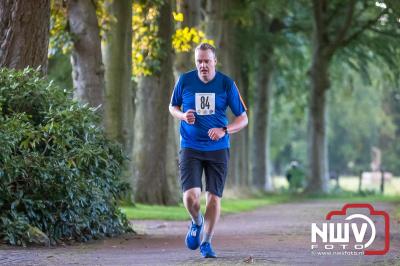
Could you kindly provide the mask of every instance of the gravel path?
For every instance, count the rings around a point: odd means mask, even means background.
[[[389,203],[374,203],[375,209],[388,211],[391,216],[391,245],[389,253],[383,256],[343,255],[312,255],[310,248],[311,242],[310,238],[311,223],[322,223],[326,214],[330,211],[340,209],[343,204],[333,201],[307,201],[309,202],[287,203],[264,207],[251,212],[229,215],[222,217],[217,227],[217,232],[213,240],[213,245],[219,257],[218,259],[205,259],[201,258],[198,250],[194,251],[188,250],[184,245],[184,238],[189,222],[144,221],[133,221],[134,228],[138,231],[140,235],[132,235],[80,244],[51,248],[30,248],[0,247],[0,264],[9,265],[199,265],[245,265],[249,263],[256,265],[380,265],[400,265],[400,242],[399,221],[394,219],[394,206]],[[379,244],[383,243],[383,230],[378,229],[376,238]]]

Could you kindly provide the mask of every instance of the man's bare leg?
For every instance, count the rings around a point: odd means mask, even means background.
[[[205,223],[205,228],[203,236],[203,241],[201,242],[210,242],[214,232],[214,227],[216,224],[220,216],[220,204],[221,198],[209,192],[206,192],[206,202]]]
[[[197,221],[199,217],[200,211],[200,203],[201,189],[196,187],[197,188],[193,188],[189,189],[183,193],[183,202],[185,207],[189,213],[192,218],[193,221]]]

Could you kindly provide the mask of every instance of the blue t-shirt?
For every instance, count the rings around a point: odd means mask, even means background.
[[[196,110],[195,117],[195,123],[191,125],[182,120],[180,124],[181,148],[190,148],[202,151],[210,151],[228,148],[230,147],[228,134],[217,141],[212,140],[208,135],[208,130],[212,128],[222,128],[228,124],[228,120],[225,112],[228,106],[229,106],[235,116],[239,116],[246,111],[246,107],[241,98],[240,94],[236,85],[232,79],[222,73],[217,71],[215,77],[207,83],[202,82],[198,76],[197,69],[189,72],[182,74],[175,86],[171,100],[171,105],[180,107],[184,113],[189,109]]]

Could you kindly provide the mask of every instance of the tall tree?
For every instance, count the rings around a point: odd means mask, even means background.
[[[105,130],[108,138],[115,140],[122,144],[124,152],[129,159],[132,155],[133,143],[134,107],[134,92],[132,78],[132,0],[122,0],[107,2],[106,9],[109,16],[113,18],[109,25],[104,37],[102,50],[105,69],[105,101],[104,120]],[[135,184],[133,176],[133,165],[130,160],[126,160],[122,177],[134,188]],[[131,196],[135,192],[132,191]]]
[[[248,3],[243,9],[247,22],[242,32],[242,51],[246,51],[245,55],[241,58],[250,66],[247,71],[247,79],[255,81],[250,83],[251,89],[249,93],[251,101],[249,103],[251,111],[249,121],[250,127],[249,142],[250,146],[249,155],[250,172],[249,172],[252,185],[257,188],[266,191],[273,191],[274,189],[272,176],[270,152],[271,115],[272,109],[271,101],[273,94],[273,89],[271,80],[274,74],[275,56],[275,52],[282,38],[280,33],[284,26],[282,21],[286,14],[286,9],[285,2],[267,1],[255,1]]]
[[[47,73],[47,58],[49,39],[50,11],[50,0],[25,1],[25,0],[6,0],[0,2],[0,67],[5,67],[18,69],[22,69],[28,66],[35,68],[41,66],[42,73]]]
[[[133,122],[134,116],[133,109],[132,66],[132,59],[131,55],[132,45],[132,0],[112,1],[107,7],[108,13],[116,19],[111,22],[110,29],[106,32],[103,50],[103,56],[105,68],[105,76],[106,88],[105,99],[106,103],[104,116],[106,132],[109,138],[116,140],[122,144],[127,154],[131,153],[133,138]]]
[[[333,57],[339,49],[347,46],[367,30],[373,27],[386,14],[388,14],[389,8],[377,8],[374,2],[350,0],[352,1],[340,1],[312,0],[313,19],[314,23],[313,31],[312,62],[310,71],[311,91],[311,95],[309,105],[309,126],[308,155],[310,175],[311,179],[307,188],[307,192],[312,193],[328,192],[328,157],[326,131],[326,114],[327,92],[330,86],[329,67]],[[344,20],[339,14],[344,14]]]
[[[274,57],[273,52],[273,43],[270,39],[270,34],[276,31],[271,21],[265,11],[260,10],[256,12],[255,20],[256,24],[256,51],[257,56],[256,83],[253,89],[253,116],[251,138],[251,176],[254,187],[262,188],[266,191],[273,191],[274,189],[270,166],[270,121],[272,108],[271,107],[272,88],[271,83],[271,79],[273,72]]]
[[[135,169],[135,175],[137,179],[135,198],[137,202],[153,204],[174,204],[176,203],[170,189],[166,173],[166,155],[167,139],[165,135],[168,129],[168,112],[164,111],[168,106],[170,94],[169,88],[173,87],[172,56],[171,38],[173,29],[172,24],[172,19],[171,0],[163,2],[159,8],[159,14],[157,22],[158,29],[156,38],[159,40],[158,61],[159,69],[154,69],[152,75],[142,76],[139,78],[136,99],[134,146],[133,160]]]
[[[69,27],[73,42],[73,48],[71,58],[71,62],[73,69],[73,74],[74,96],[81,101],[88,104],[93,107],[97,107],[103,104],[105,84],[104,79],[104,68],[102,60],[100,31],[96,14],[96,9],[95,2],[90,0],[67,0],[67,7]]]
[[[210,0],[206,2],[206,13],[205,22],[207,35],[214,40],[217,51],[217,56],[220,70],[234,79],[242,95],[247,95],[247,87],[243,84],[242,80],[247,79],[242,77],[242,72],[245,76],[249,73],[243,73],[242,68],[244,64],[243,51],[241,51],[242,45],[239,44],[243,41],[239,38],[238,29],[238,21],[234,14],[244,6],[241,0],[229,1],[225,0],[219,1],[212,1]],[[248,130],[244,130],[230,136],[231,148],[231,157],[229,163],[229,177],[226,184],[233,187],[245,186],[249,175],[248,160],[248,155],[249,149],[247,144],[248,134]],[[229,120],[233,120],[233,115],[230,111],[228,114]]]
[[[166,171],[169,185],[171,189],[171,194],[175,196],[177,201],[179,200],[181,191],[178,182],[179,171],[178,164],[179,159],[178,156],[178,150],[180,146],[179,140],[180,138],[179,131],[180,123],[181,122],[169,115],[168,120],[168,131],[167,154]],[[178,0],[176,3],[177,11],[183,14],[183,21],[178,25],[182,28],[193,28],[199,26],[200,22],[200,1],[192,1]],[[194,58],[192,50],[187,52],[182,52],[176,53],[173,61],[174,65],[174,72],[175,80],[178,80],[179,75],[190,70],[194,65]],[[172,95],[173,86],[172,85],[169,91]]]

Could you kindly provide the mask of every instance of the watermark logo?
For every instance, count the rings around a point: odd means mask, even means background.
[[[390,222],[388,212],[375,210],[371,204],[345,204],[342,209],[329,212],[326,216],[327,221],[321,224],[311,223],[311,250],[313,254],[322,255],[384,255],[389,251],[390,243]],[[378,239],[377,235],[379,231],[384,233],[384,239]]]

